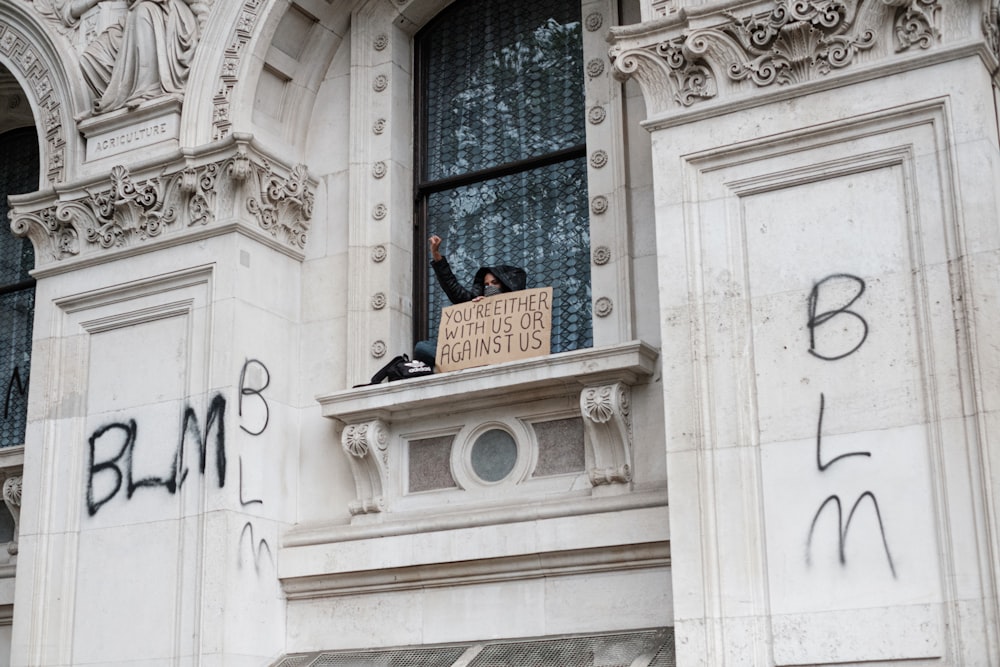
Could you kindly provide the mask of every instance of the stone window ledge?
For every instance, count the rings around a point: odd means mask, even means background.
[[[643,382],[653,375],[658,354],[656,349],[640,340],[626,343],[561,353],[542,357],[432,375],[417,379],[346,390],[317,397],[323,416],[347,424],[356,424],[378,419],[389,421],[407,418],[417,414],[426,415],[438,410],[473,410],[488,405],[495,407],[530,401],[537,397],[551,397],[579,393],[584,387],[595,387],[619,383],[629,386]],[[457,396],[462,402],[456,405]]]
[[[461,483],[462,499],[451,503],[441,494],[430,501],[454,510],[492,494],[509,506],[526,501],[532,492],[546,494],[560,488],[563,502],[581,493],[595,497],[632,493],[632,436],[631,387],[652,378],[657,366],[658,351],[642,341],[631,342],[440,374],[388,384],[355,388],[317,397],[324,416],[344,425],[340,442],[350,464],[358,495],[349,505],[353,523],[386,520],[388,514],[401,511],[414,501],[401,486],[407,464],[401,443],[407,438],[403,434],[419,423],[464,422],[466,426],[520,418],[554,398],[568,406],[577,405],[584,433],[585,468],[569,489],[557,477],[551,490],[548,481],[510,475],[519,490],[479,485],[478,496]],[[532,454],[526,453],[518,458],[527,466]],[[463,458],[468,448],[460,448],[453,454]]]

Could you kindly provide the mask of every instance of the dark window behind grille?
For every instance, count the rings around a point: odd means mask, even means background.
[[[0,447],[24,444],[34,302],[34,281],[29,274],[34,265],[33,249],[29,240],[14,237],[8,227],[8,195],[36,190],[38,181],[38,145],[34,128],[24,128],[0,134],[0,219],[4,227],[0,230],[0,333],[3,343],[0,353],[0,389],[4,402],[0,418]]]
[[[579,0],[459,0],[442,13],[417,36],[418,145],[417,206],[418,276],[415,299],[418,338],[436,337],[440,308],[451,305],[427,267],[427,236],[438,233],[443,239],[442,249],[458,279],[468,286],[481,265],[510,264],[523,267],[528,272],[528,287],[554,287],[552,352],[589,347],[592,343],[582,55]]]

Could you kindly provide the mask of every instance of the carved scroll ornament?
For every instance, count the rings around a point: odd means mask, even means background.
[[[119,165],[110,171],[108,188],[87,188],[84,196],[69,200],[53,202],[38,208],[16,207],[11,210],[11,228],[16,235],[30,237],[37,251],[39,265],[81,255],[136,246],[168,234],[179,233],[191,228],[211,227],[217,219],[238,218],[240,205],[256,222],[257,228],[295,251],[305,249],[314,197],[307,170],[300,164],[284,175],[276,173],[267,159],[258,161],[242,150],[229,157],[205,164],[184,167],[172,173],[141,179],[134,178],[127,167]]]
[[[581,393],[580,404],[583,423],[588,435],[587,441],[593,455],[594,467],[588,472],[592,486],[612,484],[624,484],[631,481],[631,469],[630,458],[632,434],[631,427],[630,387],[621,382],[613,384],[587,388]]]
[[[388,446],[388,428],[384,421],[374,420],[369,422],[347,425],[341,434],[342,447],[347,454],[355,481],[358,499],[349,504],[349,511],[354,515],[383,512],[385,508],[385,491],[387,484]]]
[[[5,478],[3,485],[3,499],[13,519],[13,537],[7,548],[9,555],[17,555],[18,549],[22,487],[22,477],[20,474]]]
[[[880,36],[889,32],[895,37],[895,53],[914,47],[928,49],[941,37],[937,26],[941,0],[777,0],[769,13],[740,18],[727,12],[728,22],[713,27],[696,29],[678,37],[653,44],[636,45],[623,39],[611,48],[610,55],[619,78],[637,77],[658,110],[690,106],[696,102],[738,92],[748,85],[758,88],[794,84],[816,79],[852,65],[858,53],[874,49]]]

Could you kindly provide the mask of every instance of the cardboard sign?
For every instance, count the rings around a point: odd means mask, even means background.
[[[439,371],[443,372],[550,354],[551,334],[552,288],[546,287],[505,293],[448,307],[442,309],[437,341],[436,362]]]

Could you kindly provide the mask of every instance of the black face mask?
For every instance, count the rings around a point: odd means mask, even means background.
[[[493,296],[501,293],[503,288],[499,285],[485,285],[484,288],[484,296]]]

